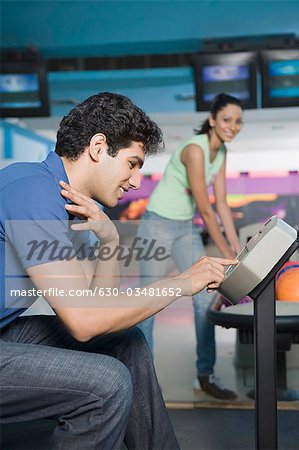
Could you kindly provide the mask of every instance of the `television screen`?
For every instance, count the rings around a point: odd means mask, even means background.
[[[266,51],[261,53],[262,65],[262,107],[278,107],[299,106],[299,50],[283,49],[285,50],[272,50]]]
[[[257,106],[256,83],[256,75],[257,69],[256,56],[254,52],[237,52],[233,53],[198,54],[193,58],[194,63],[196,87],[196,102],[198,111],[207,111],[216,95],[222,92],[236,97],[240,99],[246,108],[254,108]]]
[[[41,62],[27,63],[20,62],[16,63],[4,63],[1,68],[0,81],[0,103],[1,117],[26,117],[49,116],[49,110],[48,94],[46,72],[44,67]]]

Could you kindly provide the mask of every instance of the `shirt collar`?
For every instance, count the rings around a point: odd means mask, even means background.
[[[61,158],[58,154],[53,151],[51,151],[48,155],[46,159],[46,160],[42,162],[48,167],[50,171],[56,178],[58,182],[61,180],[69,184],[69,182],[65,169],[63,162]]]

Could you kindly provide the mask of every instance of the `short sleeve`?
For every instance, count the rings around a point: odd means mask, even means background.
[[[6,241],[13,247],[19,258],[24,268],[57,260],[68,251],[71,252],[73,245],[69,237],[70,224],[68,214],[64,207],[66,200],[61,196],[59,186],[55,178],[45,174],[44,176],[34,176],[26,177],[12,183],[6,187],[4,192],[5,228],[5,233]],[[15,265],[13,261],[6,261],[6,272]]]

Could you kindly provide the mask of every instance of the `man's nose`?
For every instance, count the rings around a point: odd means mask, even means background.
[[[141,176],[140,172],[138,172],[130,177],[129,182],[131,188],[134,189],[139,189],[141,185]]]

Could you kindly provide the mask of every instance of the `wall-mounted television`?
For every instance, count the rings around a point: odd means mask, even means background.
[[[262,87],[262,107],[280,107],[299,106],[299,50],[291,49],[283,49],[279,50],[269,50],[261,53],[261,65]]]
[[[197,111],[208,111],[212,102],[216,95],[223,92],[238,98],[242,101],[244,108],[257,108],[257,57],[255,52],[249,52],[215,53],[199,53],[193,56],[193,63],[195,75],[196,95],[196,103]]]
[[[28,61],[29,60],[11,61],[2,59],[0,78],[0,117],[34,117],[49,116],[49,103],[48,94],[47,75],[45,66],[42,60]]]

